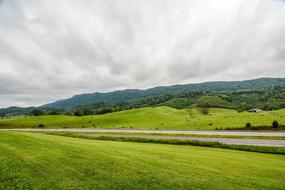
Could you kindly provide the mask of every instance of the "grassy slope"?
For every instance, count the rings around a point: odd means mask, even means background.
[[[214,108],[211,108],[209,115],[204,115],[194,108],[192,111],[192,116],[190,116],[188,110],[184,109],[180,110],[164,106],[159,107],[134,109],[125,111],[102,115],[80,117],[70,116],[48,116],[26,117],[17,117],[13,119],[5,119],[0,120],[0,127],[37,127],[40,123],[45,125],[45,127],[53,128],[62,127],[81,127],[114,128],[128,128],[161,129],[209,129],[233,127],[244,127],[246,122],[251,122],[252,126],[271,125],[273,120],[277,120],[281,124],[285,125],[285,109],[275,111],[259,113],[238,113],[234,110]]]
[[[171,145],[147,144],[89,140],[32,133],[10,132],[0,132],[0,189],[105,189],[225,189],[284,189],[285,185],[285,159],[284,155],[275,155],[211,148]]]

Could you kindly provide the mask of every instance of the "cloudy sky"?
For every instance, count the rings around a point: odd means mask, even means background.
[[[281,0],[79,0],[0,0],[0,107],[5,107],[13,105],[22,106],[39,105],[76,94],[100,91],[109,91],[128,88],[146,88],[161,85],[168,85],[180,83],[189,83],[216,80],[238,80],[262,77],[285,77],[285,2]]]

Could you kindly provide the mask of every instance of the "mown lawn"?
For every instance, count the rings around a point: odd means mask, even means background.
[[[139,189],[159,189],[163,190],[170,189],[279,189],[285,189],[285,156],[230,150],[215,148],[197,147],[177,145],[147,144],[124,142],[116,142],[81,139],[43,134],[22,132],[0,132],[0,189],[109,189],[130,189],[134,190]]]
[[[252,126],[271,126],[273,121],[276,120],[281,124],[285,125],[285,109],[281,110],[258,113],[252,113],[244,112],[239,114],[236,110],[213,108],[209,109],[209,114],[207,115],[202,114],[199,110],[195,109],[187,110],[189,109],[182,109],[180,110],[164,106],[160,106],[160,107],[135,109],[102,115],[78,117],[74,116],[21,116],[8,119],[0,119],[0,128],[32,127],[38,127],[39,124],[43,124],[45,128],[67,128],[71,127],[82,128],[88,127],[97,128],[109,128],[142,129],[174,129],[205,130],[232,128],[243,128],[247,122],[250,122]]]

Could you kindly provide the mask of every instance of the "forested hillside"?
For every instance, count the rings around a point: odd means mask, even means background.
[[[258,89],[275,85],[285,85],[285,78],[260,78],[262,79],[248,80],[244,81],[214,82],[199,83],[195,84],[177,85],[165,87],[157,87],[144,90],[130,89],[117,91],[106,93],[100,93],[98,92],[90,94],[75,95],[74,97],[64,100],[60,100],[53,103],[47,104],[42,107],[65,108],[72,108],[78,106],[88,105],[100,102],[111,103],[115,103],[121,101],[127,100],[131,100],[168,94],[175,94],[185,92],[211,91],[226,91],[249,90]]]
[[[136,108],[151,106],[155,106],[164,105],[179,109],[191,107],[211,108],[209,107],[224,108],[235,109],[239,111],[245,111],[252,108],[260,108],[264,110],[274,110],[278,109],[285,108],[285,85],[280,85],[276,86],[263,88],[256,90],[246,90],[224,91],[208,91],[186,92],[174,94],[166,94],[158,96],[127,101],[122,101],[115,103],[96,103],[84,106],[80,106],[73,109],[76,116],[77,115],[84,115],[101,114],[119,111]]]

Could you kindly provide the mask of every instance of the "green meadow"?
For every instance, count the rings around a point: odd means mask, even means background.
[[[250,122],[252,126],[271,126],[274,120],[278,121],[280,125],[285,125],[285,109],[273,111],[268,111],[260,113],[237,112],[236,110],[216,108],[209,108],[209,114],[203,114],[201,110],[193,108],[194,109],[177,109],[164,106],[157,107],[149,107],[129,110],[107,114],[101,115],[96,115],[79,117],[75,116],[54,115],[40,116],[22,116],[0,119],[0,128],[19,128],[28,127],[35,128],[42,124],[44,128],[115,128],[138,129],[174,129],[197,130],[207,130],[231,128],[243,128],[247,122]]]
[[[46,134],[21,132],[2,132],[0,134],[0,189],[106,189],[110,190],[115,189],[158,189],[156,190],[176,189],[284,189],[285,185],[285,155],[278,155],[212,148],[177,145],[149,144],[129,142],[120,142],[91,140],[50,135]]]

